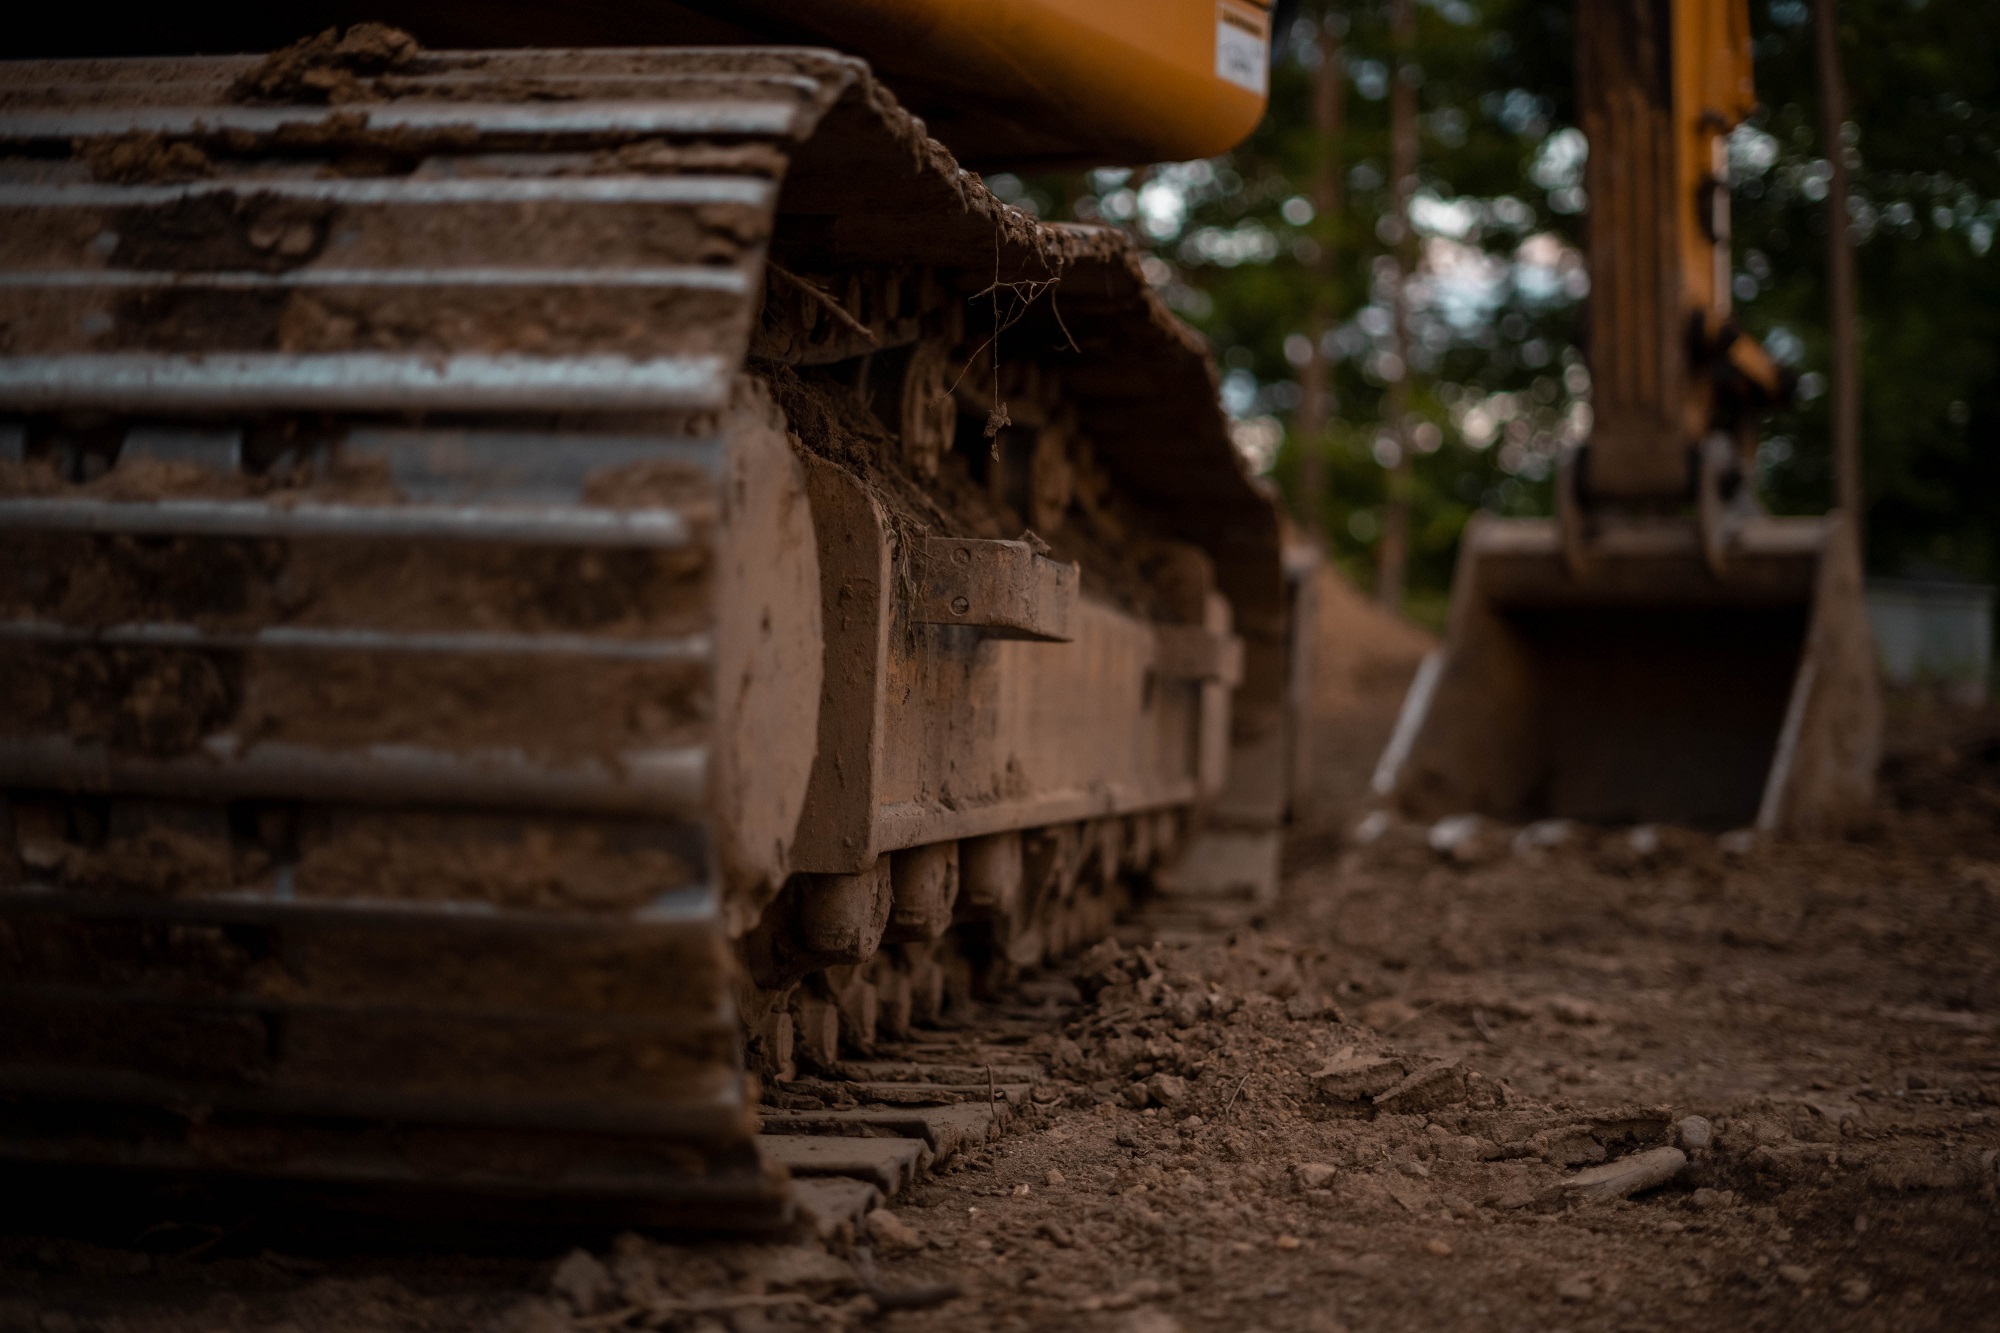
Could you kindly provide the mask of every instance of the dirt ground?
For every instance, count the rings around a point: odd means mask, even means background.
[[[389,1252],[347,1235],[338,1243],[202,1230],[158,1218],[136,1230],[31,1227],[0,1234],[0,1330],[323,1333],[472,1328],[518,1333],[671,1327],[715,1332],[786,1328],[1182,1330],[2000,1328],[2000,718],[1898,706],[1877,817],[1844,841],[1770,845],[1673,829],[1355,825],[1362,781],[1423,636],[1414,634],[1323,687],[1319,732],[1328,783],[1294,848],[1284,901],[1266,919],[1208,938],[1157,940],[1143,918],[998,1014],[1055,1073],[1003,1140],[955,1161],[871,1220],[856,1244],[682,1245],[631,1235],[512,1254]],[[1328,619],[1371,614],[1353,597]]]

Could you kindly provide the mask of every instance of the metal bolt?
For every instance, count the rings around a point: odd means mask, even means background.
[[[962,595],[953,599],[951,603],[951,610],[956,615],[962,616],[968,614],[970,606],[969,599]]]

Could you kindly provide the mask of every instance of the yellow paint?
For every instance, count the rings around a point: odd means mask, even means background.
[[[1264,95],[1220,77],[1217,66],[1218,29],[1229,25],[1254,41],[1269,42],[1268,6],[1248,0],[815,0],[814,25],[824,32],[866,35],[855,49],[894,52],[891,68],[934,72],[939,83],[982,90],[997,104],[1019,107],[1018,120],[1056,130],[1079,126],[1077,138],[1109,148],[1104,160],[1139,162],[1199,158],[1225,151],[1245,138],[1263,116]]]

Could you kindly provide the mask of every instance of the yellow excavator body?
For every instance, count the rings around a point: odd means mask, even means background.
[[[1554,520],[1475,519],[1462,538],[1446,644],[1419,672],[1374,780],[1377,795],[1417,818],[1476,811],[1511,820],[1564,817],[1607,823],[1666,822],[1784,832],[1834,827],[1869,800],[1882,727],[1852,515],[1784,519],[1765,514],[1755,498],[1755,413],[1788,392],[1787,373],[1731,319],[1726,137],[1755,107],[1744,0],[1579,0],[1577,60],[1581,125],[1591,145],[1587,170],[1593,432],[1560,461]]]

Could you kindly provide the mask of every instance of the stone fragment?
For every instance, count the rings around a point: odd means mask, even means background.
[[[1424,1248],[1430,1254],[1439,1257],[1448,1257],[1454,1253],[1453,1248],[1450,1243],[1441,1238],[1434,1237],[1426,1242]]]
[[[1690,1151],[1698,1151],[1708,1148],[1713,1142],[1713,1133],[1712,1126],[1706,1118],[1696,1115],[1691,1115],[1681,1120],[1677,1126],[1677,1136],[1682,1147]]]
[[[1464,1068],[1458,1060],[1435,1062],[1412,1073],[1395,1085],[1373,1097],[1374,1103],[1381,1110],[1402,1114],[1424,1113],[1466,1100],[1466,1077]]]
[[[1302,1247],[1303,1242],[1296,1236],[1288,1234],[1280,1234],[1275,1241],[1276,1248],[1289,1251],[1296,1250]]]
[[[1309,1021],[1329,1016],[1340,1017],[1338,1008],[1322,995],[1300,993],[1285,1000],[1285,1010],[1288,1017],[1294,1021]]]
[[[1658,1147],[1581,1171],[1563,1184],[1564,1193],[1582,1203],[1599,1203],[1621,1198],[1664,1184],[1685,1169],[1687,1157],[1679,1148]]]
[[[1586,1275],[1572,1274],[1558,1281],[1555,1288],[1556,1295],[1565,1302],[1578,1303],[1585,1303],[1593,1300],[1596,1294],[1595,1288]]]
[[[1751,828],[1742,828],[1721,833],[1716,840],[1717,848],[1723,855],[1734,858],[1745,857],[1756,851],[1760,841],[1760,836],[1756,830]]]
[[[1381,1272],[1388,1267],[1387,1257],[1373,1253],[1350,1254],[1336,1251],[1328,1258],[1326,1266],[1330,1272],[1345,1276],[1370,1276]]]
[[[1167,1312],[1156,1309],[1146,1309],[1133,1312],[1119,1327],[1121,1333],[1185,1333],[1185,1326],[1176,1318]]]
[[[572,1250],[556,1267],[550,1279],[550,1289],[566,1300],[577,1313],[587,1314],[595,1310],[613,1292],[614,1279],[604,1264],[581,1248]]]
[[[1550,1164],[1568,1167],[1603,1161],[1606,1155],[1604,1147],[1585,1125],[1569,1125],[1540,1131],[1530,1138],[1529,1146],[1536,1155]]]
[[[1307,1190],[1324,1189],[1338,1173],[1336,1168],[1329,1164],[1312,1162],[1298,1164],[1295,1168],[1295,1173],[1301,1187]]]
[[[1348,837],[1357,846],[1368,846],[1378,841],[1391,830],[1395,822],[1394,816],[1386,810],[1378,809],[1370,812],[1357,822]]]
[[[1445,817],[1433,824],[1427,832],[1426,841],[1431,850],[1441,857],[1463,864],[1473,864],[1490,857],[1500,843],[1498,833],[1488,821],[1478,814],[1467,813]]]
[[[1564,845],[1574,837],[1575,826],[1571,820],[1557,818],[1535,821],[1519,830],[1512,839],[1511,846],[1514,853],[1518,855],[1544,851]]]
[[[1342,1052],[1326,1065],[1309,1076],[1320,1097],[1326,1101],[1340,1103],[1364,1102],[1397,1085],[1405,1076],[1405,1068],[1398,1059],[1354,1055],[1350,1049]]]
[[[886,1251],[893,1253],[909,1252],[921,1248],[923,1243],[917,1232],[888,1209],[878,1208],[868,1214],[865,1225],[869,1237]]]
[[[1381,1032],[1390,1032],[1415,1019],[1420,1011],[1405,1000],[1391,997],[1370,1002],[1360,1010],[1360,1020],[1366,1026]]]
[[[1045,1176],[1045,1183],[1051,1187],[1058,1187],[1066,1184],[1066,1178],[1060,1168],[1050,1167]]]
[[[1171,1107],[1185,1100],[1187,1096],[1187,1083],[1182,1077],[1164,1073],[1156,1073],[1147,1080],[1146,1087],[1153,1101],[1162,1106]]]

